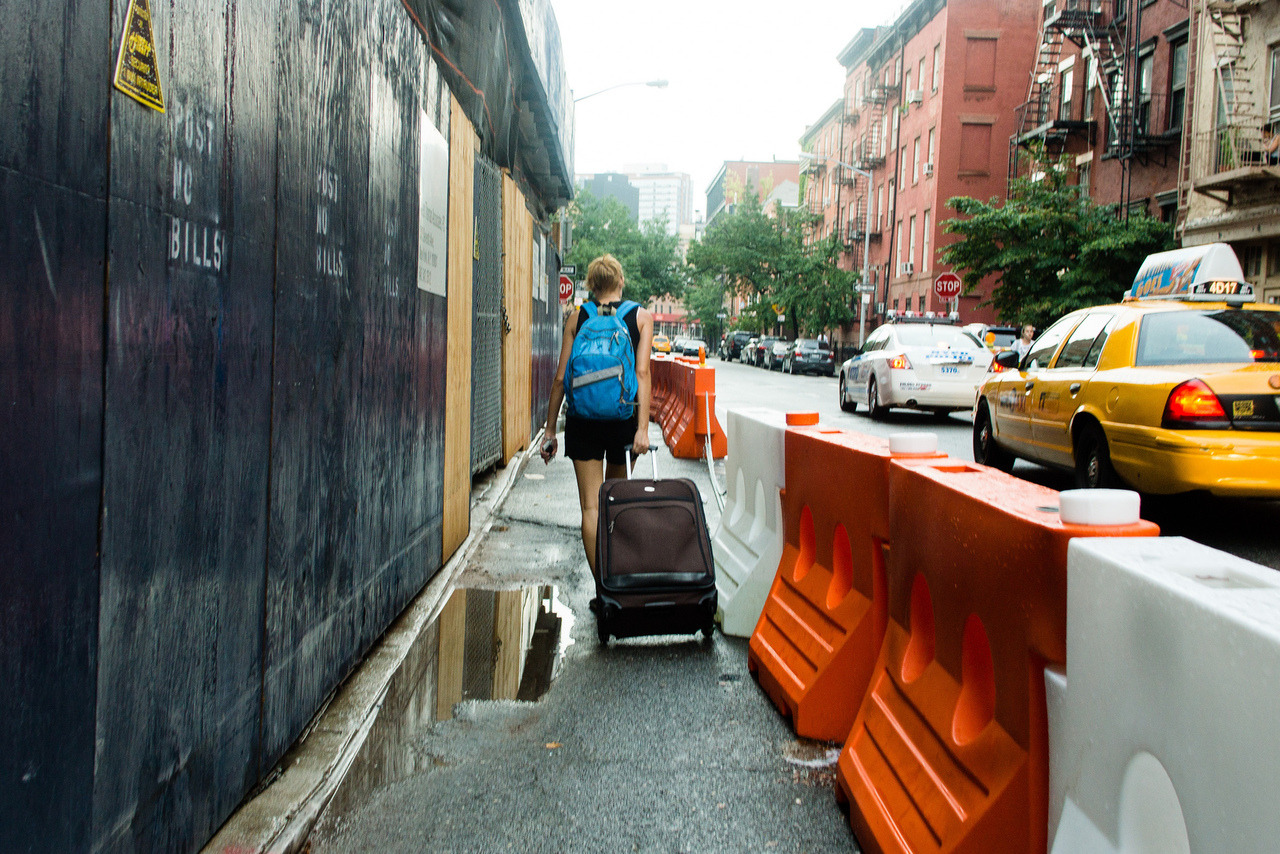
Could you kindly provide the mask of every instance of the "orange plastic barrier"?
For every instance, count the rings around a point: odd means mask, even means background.
[[[1066,653],[1066,560],[1068,540],[1080,536],[1156,536],[1159,528],[1148,522],[1106,527],[1064,526],[1057,515],[1058,493],[981,466],[948,461],[921,466],[889,465],[888,626],[870,683],[837,764],[837,796],[850,803],[849,820],[864,850],[872,852],[1045,852],[1047,844],[1048,776],[1048,727],[1045,690],[1045,665],[1064,665]]]
[[[781,500],[785,544],[775,579],[748,646],[748,669],[800,736],[843,742],[849,732],[879,652],[887,621],[885,548],[889,539],[888,469],[891,458],[888,440],[854,433],[790,425],[785,436],[786,485]],[[932,453],[912,458],[918,462],[946,457]],[[787,417],[794,424],[807,419]]]
[[[651,391],[650,420],[662,424],[661,414],[670,403],[671,398],[670,385],[673,363],[672,357],[666,354],[653,354],[650,365],[651,371]]]
[[[661,425],[666,443],[675,457],[689,459],[702,458],[709,423],[713,459],[721,459],[727,454],[727,438],[715,414],[715,368],[698,365],[697,360],[678,357],[669,361],[665,359],[652,363],[655,377],[662,373],[660,399],[651,408],[651,419]],[[655,388],[660,383],[655,379]]]

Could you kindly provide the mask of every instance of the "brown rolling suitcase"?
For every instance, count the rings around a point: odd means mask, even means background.
[[[687,478],[658,479],[656,457],[653,461],[653,479],[606,480],[600,488],[597,533],[596,597],[591,603],[601,643],[608,643],[610,636],[619,638],[650,635],[702,633],[709,638],[713,632],[717,595],[710,538],[697,485]],[[626,464],[630,476],[630,455]]]

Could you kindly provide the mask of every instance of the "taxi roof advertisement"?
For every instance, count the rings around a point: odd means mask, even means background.
[[[1242,268],[1232,248],[1224,243],[1214,243],[1153,254],[1147,257],[1139,271],[1128,295],[1129,299],[1168,299],[1221,300],[1226,297],[1253,299],[1253,287],[1245,282]]]

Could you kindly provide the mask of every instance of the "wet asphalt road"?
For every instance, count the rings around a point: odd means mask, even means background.
[[[312,852],[489,852],[493,851],[816,852],[859,850],[833,794],[832,745],[799,742],[746,672],[746,639],[695,636],[615,641],[601,649],[588,603],[594,591],[579,539],[577,502],[571,463],[560,457],[549,466],[532,459],[507,498],[492,529],[459,584],[487,588],[553,583],[576,617],[561,673],[539,702],[471,701],[459,705],[452,720],[441,722],[405,750],[415,752],[420,773],[372,792],[344,816],[327,815],[311,838]],[[705,464],[675,460],[660,450],[660,476],[690,476],[702,489],[710,526],[718,519]]]

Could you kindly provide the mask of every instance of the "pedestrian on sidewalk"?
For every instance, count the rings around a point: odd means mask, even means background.
[[[630,418],[603,420],[576,417],[572,412],[566,418],[565,455],[573,461],[582,515],[581,531],[584,550],[593,573],[596,565],[596,534],[599,490],[605,478],[618,479],[627,477],[625,466],[625,449],[629,444],[636,457],[649,451],[648,429],[651,385],[650,360],[653,332],[653,315],[643,307],[637,306],[623,315],[633,349],[638,392]],[[547,418],[541,452],[544,462],[549,463],[557,451],[556,425],[563,400],[566,370],[576,337],[583,324],[594,314],[611,314],[621,306],[625,279],[620,263],[609,253],[588,264],[587,280],[593,311],[583,307],[566,319],[557,369],[551,387]]]

